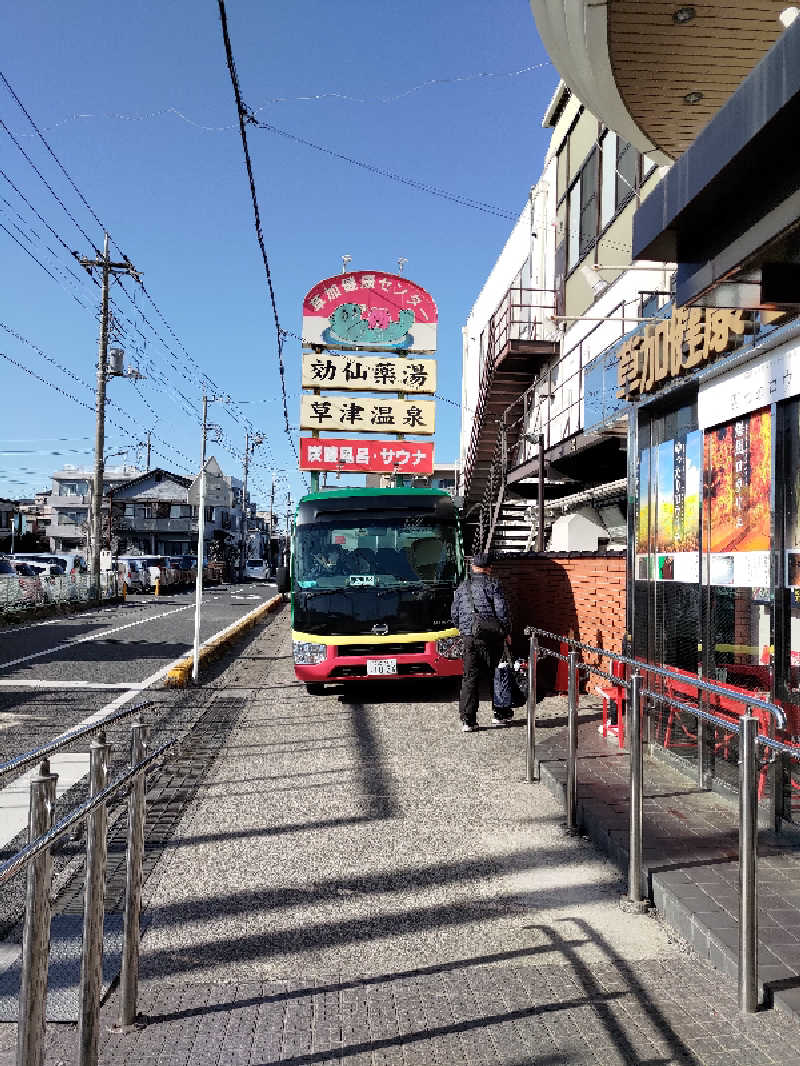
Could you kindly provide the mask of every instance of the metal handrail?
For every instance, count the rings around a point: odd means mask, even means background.
[[[624,910],[642,913],[650,904],[642,892],[643,820],[643,760],[641,726],[643,699],[666,704],[731,733],[739,732],[739,936],[738,997],[741,1011],[748,1013],[758,1010],[758,883],[757,879],[758,809],[758,788],[756,780],[759,771],[758,744],[800,761],[800,748],[759,733],[759,720],[750,713],[754,706],[769,710],[783,727],[786,720],[782,709],[768,702],[705,682],[689,674],[689,683],[703,690],[736,699],[745,704],[745,712],[736,724],[668,694],[644,689],[642,671],[674,679],[685,685],[688,675],[661,668],[536,627],[528,627],[524,632],[530,637],[526,742],[527,782],[535,781],[535,742],[537,665],[540,656],[551,656],[568,662],[568,713],[566,807],[566,832],[577,832],[577,766],[578,676],[581,670],[604,676],[628,692],[628,741],[630,754],[628,895],[620,902]],[[630,679],[607,675],[588,664],[578,662],[578,649],[589,651],[634,667]],[[539,635],[565,643],[571,648],[567,656],[539,645]]]
[[[162,745],[152,753],[126,771],[99,792],[76,807],[48,830],[19,850],[14,856],[0,864],[0,887],[15,877],[28,863],[50,847],[76,825],[137,778],[148,770],[180,739],[176,737]]]
[[[15,771],[23,770],[42,761],[81,737],[103,731],[107,726],[125,718],[159,702],[153,699],[147,699],[134,704],[130,707],[116,711],[105,717],[78,727],[69,732],[60,735],[41,747],[19,755],[0,766],[0,778]]]
[[[87,821],[84,905],[78,1024],[78,1066],[97,1066],[99,1059],[100,1018],[107,849],[107,802],[125,791],[128,796],[128,821],[118,1028],[125,1031],[135,1023],[138,986],[147,774],[181,738],[175,737],[146,754],[147,727],[138,716],[130,730],[130,766],[111,783],[106,783],[111,750],[102,727],[158,701],[148,700],[67,734],[13,761],[2,769],[16,768],[59,749],[77,737],[99,731],[90,746],[89,796],[53,825],[58,775],[51,772],[49,758],[41,759],[38,776],[33,777],[30,784],[29,843],[0,866],[0,887],[26,868],[27,876],[20,985],[16,1066],[43,1066],[50,940],[53,844],[81,821]]]
[[[606,657],[645,672],[686,684],[687,680],[695,687],[701,690],[723,696],[741,703],[769,711],[781,729],[786,728],[786,715],[782,708],[772,702],[761,699],[750,693],[741,693],[734,689],[726,688],[687,672],[680,673],[601,648],[586,644],[569,637],[536,627],[527,627],[524,631],[525,635],[530,637],[534,634],[566,643],[571,647]],[[623,679],[616,679],[618,683],[626,684]]]

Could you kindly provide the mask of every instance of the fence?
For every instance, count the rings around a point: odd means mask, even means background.
[[[44,606],[60,604],[76,604],[94,599],[94,587],[90,575],[77,573],[55,577],[42,574],[36,577],[14,576],[9,575],[0,578],[0,615],[14,614]],[[110,599],[118,596],[118,583],[116,573],[105,571],[101,573],[101,599]]]
[[[665,705],[691,715],[715,729],[738,735],[739,747],[739,951],[738,990],[740,1010],[750,1013],[758,1009],[758,900],[757,867],[759,782],[764,769],[759,751],[780,753],[800,761],[800,747],[789,745],[759,731],[759,719],[753,714],[754,708],[768,715],[770,726],[786,727],[786,716],[781,707],[746,692],[738,693],[685,672],[652,665],[542,629],[530,628],[524,631],[530,637],[526,745],[526,781],[535,781],[536,684],[539,658],[550,656],[566,663],[568,682],[568,727],[567,746],[566,831],[577,832],[578,775],[577,770],[578,723],[578,693],[580,673],[594,674],[627,694],[627,734],[630,756],[629,855],[627,909],[640,912],[650,905],[642,895],[643,785],[642,718],[649,715],[649,705]],[[715,699],[727,706],[734,699],[746,709],[736,722],[706,710],[702,703],[712,706]],[[578,660],[583,651],[622,667],[622,673],[608,672]],[[691,682],[697,704],[676,697],[671,685],[684,695]],[[568,648],[567,655],[539,643],[542,638]]]
[[[0,887],[27,868],[27,875],[16,1066],[44,1066],[51,913],[52,866],[51,847],[85,819],[87,823],[84,914],[79,995],[78,1060],[79,1066],[97,1066],[99,1049],[99,1013],[102,982],[103,937],[107,843],[107,802],[128,791],[128,819],[125,899],[118,1027],[124,1028],[135,1023],[138,984],[140,924],[145,815],[145,775],[177,741],[176,737],[147,754],[147,730],[140,713],[151,701],[146,701],[65,734],[39,749],[23,754],[0,766],[0,778],[39,763],[39,773],[31,781],[28,844],[0,866]],[[57,776],[50,771],[49,756],[79,738],[97,732],[90,746],[90,796],[53,825]],[[105,736],[105,727],[135,713],[138,717],[131,727],[129,768],[109,784],[107,780],[110,749]]]

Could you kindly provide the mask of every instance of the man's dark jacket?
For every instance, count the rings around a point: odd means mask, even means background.
[[[499,581],[488,574],[471,573],[456,589],[451,611],[452,622],[459,630],[462,637],[473,635],[473,621],[475,615],[485,618],[496,618],[506,634],[510,632],[510,616],[508,606]],[[470,598],[469,584],[472,590],[472,602]]]

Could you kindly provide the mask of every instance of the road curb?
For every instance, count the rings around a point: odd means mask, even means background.
[[[201,645],[199,653],[199,667],[219,655],[228,645],[250,629],[266,615],[279,607],[284,601],[283,595],[279,593],[264,603],[255,608]],[[190,654],[178,662],[168,673],[165,680],[165,688],[183,688],[189,686],[193,665],[193,655]]]

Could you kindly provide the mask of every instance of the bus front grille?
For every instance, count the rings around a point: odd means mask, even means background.
[[[393,657],[398,655],[421,654],[425,652],[426,646],[424,641],[372,644],[356,644],[338,645],[337,652],[339,657],[357,656],[380,657]]]

